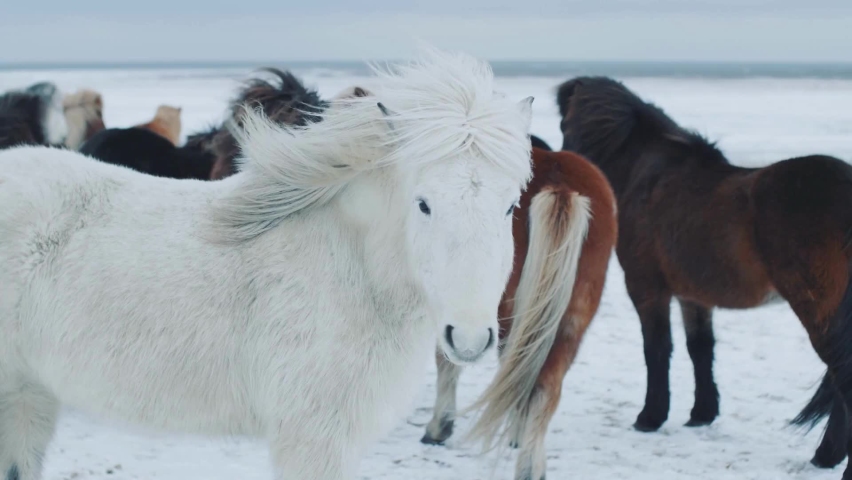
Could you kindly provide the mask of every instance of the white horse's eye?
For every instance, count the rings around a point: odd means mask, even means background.
[[[419,198],[418,203],[418,204],[420,211],[426,215],[430,215],[431,214],[431,210],[425,200]]]

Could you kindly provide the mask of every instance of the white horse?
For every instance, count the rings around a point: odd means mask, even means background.
[[[423,377],[438,335],[447,358],[461,365],[479,360],[496,342],[497,308],[513,264],[512,211],[531,174],[528,133],[532,98],[514,102],[493,91],[491,67],[466,55],[427,50],[419,60],[379,74],[371,97],[347,98],[346,108],[330,108],[323,121],[297,130],[281,128],[256,115],[249,115],[241,145],[245,156],[241,173],[220,182],[161,179],[95,161],[75,153],[40,147],[17,148],[0,153],[0,476],[22,480],[40,479],[40,461],[53,434],[60,406],[65,404],[111,420],[170,431],[209,435],[247,435],[268,439],[277,479],[353,479],[363,450],[394,424]]]

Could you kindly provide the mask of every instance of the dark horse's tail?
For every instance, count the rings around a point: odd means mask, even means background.
[[[827,370],[820,385],[812,398],[799,414],[791,421],[792,425],[803,427],[810,431],[825,417],[829,417],[822,440],[816,451],[811,463],[820,468],[833,468],[842,462],[846,456],[847,446],[849,442],[849,415],[843,398],[835,385],[831,374]],[[840,320],[841,329],[848,330],[852,329],[852,274],[844,296],[835,318]]]
[[[834,406],[835,400],[836,390],[828,372],[826,372],[819,387],[814,395],[808,403],[803,409],[790,423],[795,426],[804,427],[808,430],[812,429],[822,420],[830,414]]]
[[[846,456],[847,446],[849,442],[849,416],[844,399],[835,385],[834,380],[830,372],[826,371],[821,382],[814,395],[802,410],[790,423],[795,426],[802,427],[809,431],[825,418],[829,417],[820,446],[816,451],[811,463],[822,468],[832,468],[839,464]],[[842,339],[852,338],[852,270],[850,270],[849,281],[839,307],[834,316],[834,329],[841,330],[831,333]]]

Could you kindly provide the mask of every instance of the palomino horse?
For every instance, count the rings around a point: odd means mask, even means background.
[[[68,126],[68,133],[64,143],[67,148],[76,150],[86,141],[99,132],[105,129],[103,118],[103,103],[102,96],[97,92],[87,89],[83,89],[71,94],[66,95],[63,100],[64,115]]]
[[[21,145],[59,145],[63,143],[68,133],[68,127],[63,112],[63,93],[51,82],[41,82],[22,90],[9,91],[0,96],[0,149],[8,148]]]
[[[626,286],[641,321],[647,370],[647,392],[644,407],[634,426],[641,431],[656,431],[667,419],[669,408],[669,370],[672,345],[669,308],[673,297],[680,301],[687,340],[687,348],[694,365],[695,401],[688,426],[708,425],[719,413],[718,391],[712,373],[714,341],[711,316],[713,306],[746,310],[780,298],[787,301],[805,328],[816,352],[829,368],[825,383],[799,420],[806,421],[818,412],[827,413],[837,404],[841,416],[852,401],[852,284],[849,273],[852,254],[852,167],[837,158],[816,155],[785,160],[763,168],[741,168],[729,164],[723,153],[702,137],[679,126],[660,109],[641,100],[620,83],[608,78],[581,77],[566,82],[559,87],[558,104],[563,117],[564,147],[587,157],[602,169],[611,182],[619,202],[619,238],[616,252],[625,274]],[[839,443],[821,447],[813,463],[830,465],[840,462],[850,425],[840,417],[828,431],[843,435]],[[843,478],[852,478],[852,470],[848,466]]]
[[[516,465],[515,480],[544,479],[546,464],[545,438],[548,425],[559,404],[564,377],[576,357],[583,336],[598,308],[617,234],[616,203],[614,195],[604,175],[592,164],[577,154],[533,148],[533,179],[524,194],[513,221],[515,266],[502,300],[500,310],[501,340],[509,336],[501,350],[501,365],[495,380],[471,409],[484,408],[483,412],[471,432],[470,437],[484,439],[488,447],[512,441],[520,450]],[[453,433],[453,420],[456,414],[456,388],[462,368],[451,362],[439,351],[436,356],[438,367],[438,391],[433,417],[422,440],[425,444],[442,444]],[[532,137],[533,144],[547,146],[539,139]]]
[[[318,114],[328,106],[328,102],[321,99],[316,91],[308,89],[302,82],[291,73],[272,68],[265,68],[260,70],[269,73],[275,78],[270,81],[259,77],[248,80],[229,105],[228,118],[224,124],[213,131],[207,146],[216,158],[210,174],[210,180],[217,180],[230,176],[237,172],[239,152],[236,136],[242,128],[242,123],[247,109],[259,109],[273,122],[280,125],[303,126],[321,119]]]
[[[240,140],[244,158],[240,172],[220,182],[173,181],[90,160],[79,153],[42,147],[13,148],[0,154],[0,392],[0,472],[24,480],[36,480],[62,404],[115,420],[166,430],[207,435],[245,435],[267,439],[277,479],[353,480],[362,451],[404,414],[419,384],[437,339],[451,362],[475,363],[496,344],[498,306],[513,266],[512,213],[531,175],[529,131],[532,98],[516,101],[494,91],[490,65],[465,55],[426,50],[418,61],[379,74],[372,96],[347,100],[347,108],[330,109],[322,121],[297,129],[281,127],[249,111]]]
[[[182,109],[179,107],[175,107],[167,105],[161,105],[157,108],[154,119],[146,123],[134,126],[137,128],[148,130],[157,134],[168,140],[172,145],[177,146],[179,143],[182,126],[181,117]]]

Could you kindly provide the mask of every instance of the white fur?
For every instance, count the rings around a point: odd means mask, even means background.
[[[505,215],[529,177],[528,102],[517,103],[493,94],[489,67],[466,56],[429,51],[418,62],[381,76],[372,97],[329,112],[324,121],[296,130],[282,129],[256,117],[249,119],[242,147],[246,155],[242,172],[217,183],[151,177],[64,151],[29,146],[0,153],[0,372],[0,477],[14,464],[23,480],[40,479],[39,457],[46,450],[60,402],[108,418],[154,428],[209,435],[250,435],[268,438],[277,479],[352,480],[362,451],[395,422],[418,385],[439,333],[451,324],[466,337],[457,349],[473,349],[488,326],[496,326],[496,309],[512,266],[511,218]],[[432,215],[420,213],[418,198],[428,198]],[[395,114],[383,119],[377,99]]]

